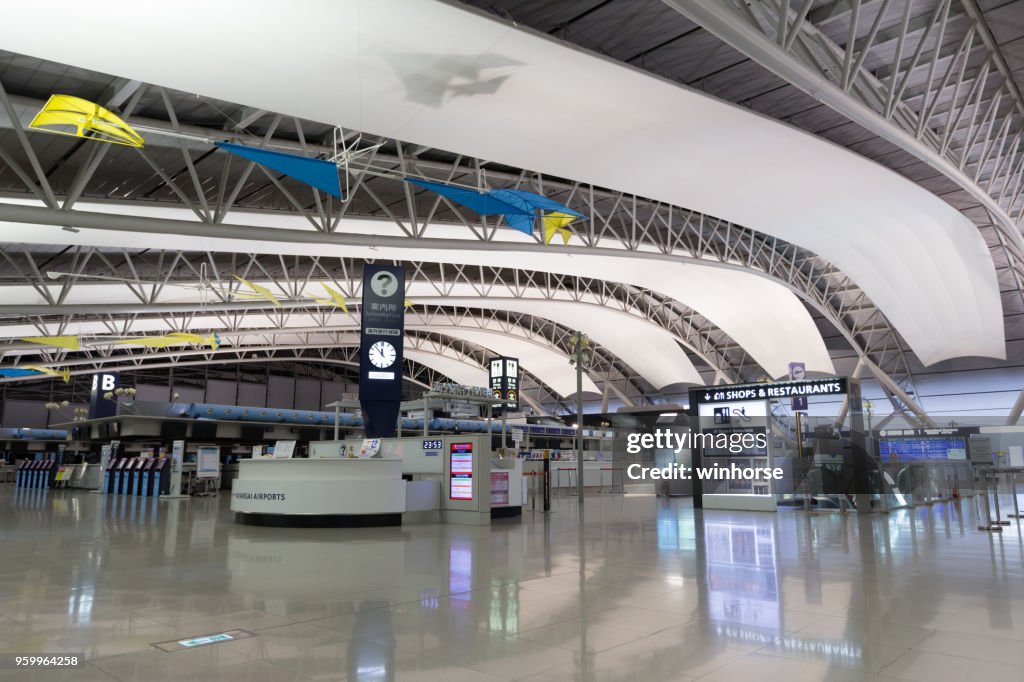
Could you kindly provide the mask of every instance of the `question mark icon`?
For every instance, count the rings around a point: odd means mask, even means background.
[[[370,282],[372,290],[379,296],[384,297],[388,297],[394,293],[397,287],[397,278],[391,273],[383,271],[377,273],[372,277]]]

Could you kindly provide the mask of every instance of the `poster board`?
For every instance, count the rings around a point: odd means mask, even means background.
[[[273,454],[273,459],[289,459],[293,457],[296,441],[292,440],[280,440],[275,443]]]
[[[968,440],[968,450],[969,458],[972,464],[981,465],[987,465],[991,466],[993,463],[991,438],[984,436],[971,436]]]
[[[509,503],[509,471],[491,471],[490,473],[490,506],[507,506]]]
[[[197,462],[196,477],[201,479],[216,478],[219,476],[220,459],[220,448],[216,446],[200,446],[197,450]]]
[[[370,458],[376,456],[380,450],[381,444],[381,440],[376,438],[372,439],[364,439],[358,455],[359,458]]]
[[[449,470],[450,474],[449,487],[449,499],[454,500],[469,501],[473,500],[473,477],[474,473],[473,456],[473,442],[451,443],[449,455],[450,461]]]

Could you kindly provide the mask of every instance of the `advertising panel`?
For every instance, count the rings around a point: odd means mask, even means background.
[[[473,455],[473,443],[451,443],[450,448],[450,484],[449,497],[453,500],[473,500],[473,476],[474,472]]]

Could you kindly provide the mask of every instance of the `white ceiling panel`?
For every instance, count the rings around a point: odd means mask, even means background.
[[[20,3],[7,8],[0,35],[4,49],[265,109],[347,127],[625,191],[704,212],[790,241],[825,257],[854,279],[891,321],[925,365],[966,354],[1002,358],[1005,352],[1001,307],[992,259],[974,225],[949,205],[916,184],[875,163],[821,139],[743,109],[461,7],[428,0],[307,0],[302,13],[319,19],[294,31],[295,5],[266,0],[238,3],[185,0],[139,31],[135,4],[121,3],[92,13],[67,0],[44,3]],[[789,325],[788,310],[780,308],[777,325]],[[724,285],[721,294],[738,294],[738,288]],[[769,336],[779,328],[760,327],[758,333]]]
[[[774,379],[787,375],[790,361],[804,361],[809,371],[834,374],[832,362],[813,320],[798,298],[786,287],[766,277],[713,261],[684,263],[646,258],[641,260],[625,250],[606,250],[600,255],[585,253],[567,254],[554,245],[540,251],[523,249],[536,244],[514,230],[501,230],[497,239],[503,250],[492,249],[496,242],[481,245],[460,226],[432,226],[429,231],[436,240],[406,240],[408,247],[342,244],[346,236],[322,243],[295,243],[287,240],[289,233],[311,231],[310,225],[300,217],[241,214],[235,219],[272,222],[279,230],[281,241],[235,238],[198,238],[187,235],[152,232],[138,233],[85,229],[73,234],[54,227],[0,222],[0,242],[55,243],[149,249],[207,249],[215,252],[262,253],[424,261],[505,267],[612,280],[646,288],[678,300],[701,313],[745,349]],[[89,204],[80,204],[79,209],[113,213],[122,212],[181,219],[193,215],[187,209]],[[401,237],[400,229],[391,222],[348,218],[341,223],[346,233]],[[466,247],[453,248],[450,241],[458,238]]]

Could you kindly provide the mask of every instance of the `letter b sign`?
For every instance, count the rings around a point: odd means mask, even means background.
[[[116,378],[114,375],[104,374],[93,375],[92,390],[104,392],[113,391],[116,387]]]

